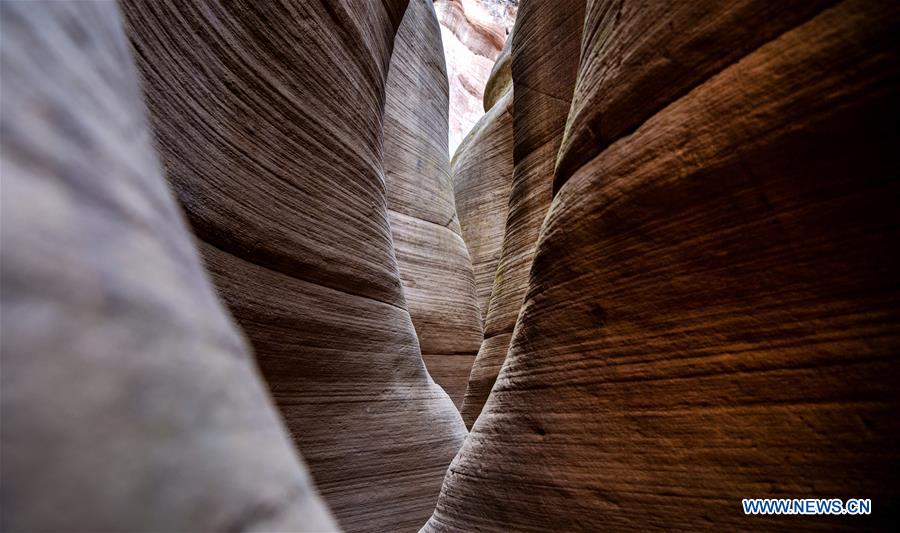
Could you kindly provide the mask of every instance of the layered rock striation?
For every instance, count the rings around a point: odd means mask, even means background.
[[[757,0],[731,0],[727,2],[673,2],[639,6],[628,3],[601,2],[587,13],[584,24],[584,40],[577,86],[563,144],[559,156],[555,192],[580,167],[621,137],[630,134],[646,120],[720,71],[786,31],[810,19],[826,7],[835,4],[834,0],[791,0],[776,2]]]
[[[470,2],[462,0],[434,0],[434,6],[441,25],[450,30],[454,36],[476,55],[490,59],[494,59],[504,45],[506,38],[506,29],[492,17],[478,16],[470,11],[475,7],[482,7],[476,2]],[[468,7],[470,12],[465,11]]]
[[[351,531],[411,530],[420,527],[430,513],[447,465],[460,446],[466,430],[453,403],[427,373],[403,293],[389,219],[382,154],[385,85],[395,34],[407,7],[404,1],[338,6],[308,2],[268,2],[236,6],[212,0],[188,4],[125,2],[125,9],[144,80],[148,103],[166,173],[193,227],[216,286],[250,340],[270,389],[321,493],[344,529]],[[427,16],[406,17],[407,24],[425,24]],[[434,30],[430,25],[411,29],[417,34]],[[409,250],[399,247],[401,257],[409,257]]]
[[[168,189],[153,148],[137,76],[116,4],[111,2],[0,3],[2,49],[2,246],[0,252],[2,291],[2,406],[0,528],[4,531],[183,531],[336,530],[336,525],[316,493],[267,392],[246,343],[215,294],[182,214]]]
[[[557,165],[554,196],[538,240],[528,286],[505,361],[491,393],[464,446],[449,469],[435,512],[424,531],[466,530],[497,531],[784,528],[785,517],[744,516],[739,510],[742,497],[816,498],[869,496],[887,509],[882,517],[804,517],[789,526],[816,529],[886,526],[898,496],[893,480],[900,466],[898,410],[900,399],[893,377],[900,375],[900,291],[896,285],[900,159],[896,150],[900,74],[897,5],[875,0],[817,3],[735,1],[715,4],[677,2],[658,7],[617,2],[587,2],[579,71]]]
[[[479,105],[488,111],[448,162],[448,89],[439,38],[463,27],[442,30],[429,0],[366,2],[125,2],[124,23],[116,3],[0,3],[3,72],[0,111],[3,186],[0,264],[2,318],[0,530],[290,531],[518,531],[830,529],[891,529],[899,466],[900,258],[900,132],[900,5],[882,0],[668,2],[528,0],[505,48],[485,33],[482,45],[499,53]],[[739,501],[762,498],[872,498],[872,516],[746,516]],[[461,413],[456,410],[474,356]]]
[[[488,2],[481,0],[436,0],[434,4],[441,27],[442,40],[445,51],[450,90],[449,147],[451,154],[455,152],[463,139],[490,106],[483,110],[483,97],[486,84],[491,75],[492,68],[505,43],[517,9],[517,2],[513,0],[500,0]]]
[[[509,194],[501,255],[498,261],[486,312],[484,340],[472,369],[461,414],[470,428],[484,405],[506,355],[517,317],[528,287],[529,275],[539,232],[552,198],[552,187],[556,158],[568,114],[578,66],[580,35],[584,17],[584,1],[561,2],[527,1],[519,11],[515,29],[494,69],[496,74],[491,80],[505,80],[515,86],[512,108],[513,156],[514,167]],[[486,98],[500,82],[494,82],[485,90]]]
[[[476,294],[482,318],[485,316],[497,266],[500,256],[513,172],[512,151],[512,108],[513,94],[510,83],[501,97],[476,124],[458,149],[452,160],[453,183],[459,220],[474,272]]]
[[[385,182],[389,220],[405,298],[426,365],[432,378],[445,389],[457,405],[461,405],[471,367],[482,340],[481,314],[475,297],[475,285],[472,267],[457,217],[448,156],[448,86],[439,26],[430,0],[411,0],[396,38],[387,79],[384,133]]]

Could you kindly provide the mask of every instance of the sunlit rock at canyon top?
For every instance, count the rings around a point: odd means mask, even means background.
[[[519,0],[437,0],[434,5],[440,24],[450,86],[450,115],[449,148],[452,155],[472,127],[485,112],[482,101],[485,86],[495,61],[513,26],[518,8]]]

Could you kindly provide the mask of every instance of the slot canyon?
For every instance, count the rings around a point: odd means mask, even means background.
[[[162,532],[773,531],[898,530],[900,493],[900,3],[888,0],[277,0],[0,1],[0,186],[0,532]],[[838,502],[844,512],[747,512],[747,499]]]

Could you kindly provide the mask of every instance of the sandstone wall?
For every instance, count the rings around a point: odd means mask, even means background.
[[[424,530],[540,531],[555,530],[839,529],[890,525],[892,510],[900,501],[893,482],[900,468],[897,377],[900,373],[900,291],[896,285],[900,159],[896,150],[900,74],[897,5],[879,0],[845,0],[841,2],[677,2],[656,6],[629,2],[591,2],[587,5],[578,80],[557,167],[556,192],[539,238],[529,285],[503,368],[479,419],[449,470],[434,515]],[[739,511],[742,497],[853,497],[865,493],[886,510],[882,516],[849,517],[746,517]]]
[[[183,218],[162,176],[144,115],[142,96],[116,4],[112,2],[1,2],[2,49],[2,246],[0,252],[2,295],[2,407],[0,527],[3,531],[184,531],[335,530],[335,523],[315,492],[267,393],[245,342],[214,293]]]
[[[509,196],[502,249],[491,289],[485,324],[485,338],[471,372],[461,413],[470,428],[481,411],[505,358],[521,305],[528,287],[529,275],[540,229],[550,203],[556,158],[568,113],[578,67],[580,35],[584,17],[584,2],[580,0],[561,3],[538,0],[524,3],[519,12],[515,28],[504,51],[512,57],[498,59],[494,72],[508,71],[495,78],[511,80],[514,87],[512,118],[514,168]]]
[[[491,76],[492,65],[503,47],[515,16],[516,7],[513,1],[501,0],[489,4],[480,0],[436,0],[434,4],[440,24],[450,86],[449,148],[452,155],[487,109],[483,109],[483,98],[486,82]]]
[[[488,112],[503,96],[511,86],[511,51],[512,38],[510,37],[498,55],[495,62],[485,83],[482,102],[485,112]]]
[[[124,1],[125,29],[116,2],[0,3],[2,160],[0,530],[312,531],[498,531],[896,529],[900,378],[900,152],[900,6],[886,0],[667,2],[529,0],[491,74],[483,103],[488,112],[457,151],[448,183],[446,96],[434,13],[425,0],[339,3],[298,0],[240,3]],[[740,499],[751,497],[873,499],[872,517],[752,517],[741,514]],[[462,410],[471,432],[426,365],[456,400],[481,334],[485,330]]]
[[[658,2],[639,6],[630,2],[599,1],[586,15],[582,58],[578,81],[558,163],[558,175],[555,191],[578,169],[620,137],[631,133],[646,120],[669,104],[692,90],[713,75],[784,32],[811,18],[827,6],[835,4],[836,0],[788,0],[775,2],[762,0],[731,0],[724,2]]]
[[[448,86],[439,26],[430,0],[412,0],[396,38],[387,81],[384,133],[385,173],[388,213],[404,294],[427,368],[435,381],[445,389],[457,405],[461,404],[472,364],[482,339],[481,314],[476,300],[473,271],[456,213],[447,145],[448,133]]]
[[[443,473],[466,433],[453,402],[427,374],[404,297],[389,223],[382,158],[382,135],[385,83],[395,35],[407,2],[357,3],[347,6],[309,2],[264,2],[236,6],[211,0],[184,4],[125,2],[133,43],[145,81],[147,98],[167,174],[196,234],[215,283],[253,345],[266,380],[317,485],[343,528],[352,531],[408,530],[420,527],[432,510]]]
[[[492,24],[493,20],[486,20],[477,17],[470,13],[466,14],[466,4],[461,0],[435,0],[433,3],[441,23],[450,30],[457,39],[465,44],[474,54],[494,60],[506,40],[505,28],[497,24]]]
[[[478,122],[463,141],[452,160],[452,171],[457,210],[462,232],[474,270],[476,294],[482,318],[485,316],[501,250],[513,170],[512,153],[512,89],[508,87],[503,96]]]

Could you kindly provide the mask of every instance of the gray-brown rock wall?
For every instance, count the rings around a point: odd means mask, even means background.
[[[134,46],[145,81],[147,98],[166,172],[200,241],[213,280],[252,344],[272,393],[321,493],[344,529],[351,531],[411,530],[420,527],[430,513],[446,467],[466,433],[454,404],[427,374],[402,290],[388,215],[382,152],[385,83],[395,34],[406,9],[406,1],[375,3],[261,2],[238,6],[211,0],[198,3],[124,3]]]
[[[580,36],[584,18],[584,1],[580,0],[562,2],[538,0],[524,3],[519,11],[515,29],[494,70],[499,73],[503,69],[509,71],[505,76],[514,86],[512,113],[514,167],[501,254],[492,287],[485,322],[485,338],[471,371],[461,414],[470,428],[484,405],[507,353],[508,346],[528,285],[530,271],[540,229],[551,200],[555,163],[568,113],[578,67]]]
[[[452,160],[452,174],[457,210],[462,232],[474,270],[476,294],[482,318],[486,315],[488,303],[501,251],[513,171],[512,150],[512,90],[507,90],[503,97],[482,117],[463,141]]]
[[[475,296],[474,276],[465,243],[461,236],[451,181],[448,148],[448,86],[439,26],[431,0],[411,0],[396,38],[387,80],[384,134],[385,182],[389,220],[405,298],[425,362],[431,376],[451,397],[457,406],[461,405],[471,367],[482,339],[481,315]]]
[[[509,50],[507,47],[492,71],[486,85],[493,88],[484,95],[485,113],[462,142],[451,160],[456,207],[460,223],[475,275],[475,292],[483,321],[486,314],[502,245],[513,172],[512,147],[513,140],[512,121],[512,107],[513,101],[512,80],[509,68]]]
[[[2,293],[2,375],[0,527],[3,531],[325,531],[337,528],[314,488],[269,397],[245,340],[217,298],[182,215],[168,189],[153,147],[138,80],[116,2],[1,2],[2,78],[0,117],[2,191],[0,262]]]

